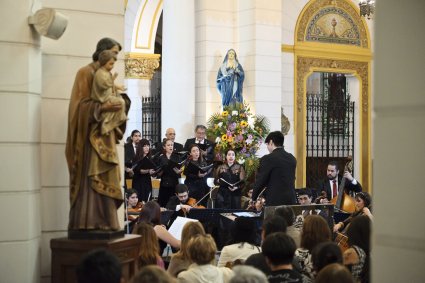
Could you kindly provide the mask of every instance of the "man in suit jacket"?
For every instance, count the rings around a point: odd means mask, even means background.
[[[327,178],[318,184],[318,189],[319,193],[326,192],[326,198],[330,201],[334,197],[338,195],[338,191],[342,180],[342,178],[339,174],[338,162],[334,161],[329,161],[327,168]],[[350,172],[346,171],[342,177],[346,178],[344,191],[348,194],[351,192],[359,192],[363,190],[359,182],[355,179],[353,177]]]
[[[295,181],[296,158],[293,155],[285,151],[283,147],[284,137],[280,131],[270,132],[265,141],[268,150],[270,154],[266,155],[261,158],[253,193],[252,200],[256,200],[258,196],[265,186],[268,188],[265,190],[266,206],[289,205],[296,204]]]
[[[130,179],[133,177],[134,173],[132,169],[131,168],[133,164],[132,163],[136,153],[136,147],[141,138],[141,132],[137,130],[133,130],[131,133],[131,142],[126,143],[124,146],[125,152],[124,151],[125,169],[125,179]]]
[[[183,147],[183,145],[177,142],[175,142],[176,134],[176,132],[174,128],[167,128],[166,131],[164,140],[168,139],[173,141],[174,145],[173,146],[173,152],[180,152],[184,150]],[[153,152],[154,155],[160,152],[162,153],[163,151],[163,147],[162,142],[159,142],[155,143],[155,149]]]
[[[184,148],[185,151],[189,151],[190,146],[193,144],[199,144],[206,149],[204,150],[203,151],[201,147],[201,153],[205,160],[208,161],[213,161],[214,159],[214,143],[206,139],[206,127],[203,125],[197,125],[195,129],[195,138],[191,138],[186,140]]]

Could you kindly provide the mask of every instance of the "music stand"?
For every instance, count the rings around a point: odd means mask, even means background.
[[[215,188],[217,187],[214,183],[215,178],[207,178],[207,184],[210,189],[209,194],[209,198],[208,203],[211,205],[208,205],[208,208],[212,208],[213,210],[214,206],[214,201],[212,197],[212,193]]]

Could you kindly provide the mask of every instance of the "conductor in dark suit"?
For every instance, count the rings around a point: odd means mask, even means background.
[[[132,179],[134,173],[132,169],[133,161],[134,158],[136,153],[136,147],[141,138],[141,132],[137,130],[133,130],[131,133],[131,141],[125,144],[124,147],[125,173],[125,179]]]
[[[327,168],[327,178],[318,184],[318,193],[323,194],[322,192],[326,192],[326,197],[329,201],[338,195],[339,188],[341,184],[342,178],[339,174],[339,169],[337,161],[329,161]],[[349,171],[345,171],[343,176],[346,180],[344,189],[347,194],[350,194],[350,192],[358,192],[362,191],[361,184],[355,179],[353,177]]]
[[[268,150],[270,154],[266,155],[261,158],[253,193],[252,200],[256,200],[258,196],[265,186],[268,188],[264,191],[267,206],[288,205],[296,204],[295,181],[296,160],[293,155],[285,151],[283,147],[284,137],[280,131],[270,132],[265,141]]]
[[[213,142],[206,139],[206,127],[203,125],[197,125],[195,129],[195,138],[191,138],[186,140],[184,147],[184,151],[189,151],[190,146],[193,144],[198,144],[201,151],[201,153],[204,159],[208,162],[210,162],[214,160],[214,144]]]

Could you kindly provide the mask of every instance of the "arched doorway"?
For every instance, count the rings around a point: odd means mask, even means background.
[[[358,80],[358,124],[355,131],[358,135],[359,141],[354,158],[358,169],[356,177],[362,184],[365,190],[371,191],[371,160],[370,97],[371,56],[369,35],[366,23],[360,17],[357,9],[351,1],[337,0],[313,0],[308,3],[301,12],[296,25],[294,50],[295,60],[295,103],[294,117],[296,156],[298,161],[297,170],[297,188],[306,186],[307,168],[307,138],[306,134],[307,126],[307,105],[306,101],[307,87],[307,78],[314,72],[349,74]]]

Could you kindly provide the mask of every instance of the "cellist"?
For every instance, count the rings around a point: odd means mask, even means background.
[[[337,197],[342,178],[346,179],[344,191],[348,194],[351,192],[359,192],[363,190],[359,182],[355,179],[354,179],[352,175],[348,170],[344,172],[344,175],[342,176],[339,175],[339,169],[337,161],[329,161],[327,168],[327,177],[323,181],[319,183],[318,192],[321,196],[323,191],[324,193],[325,191],[327,200],[330,201],[332,198]],[[326,199],[322,199],[321,203],[326,203]]]

